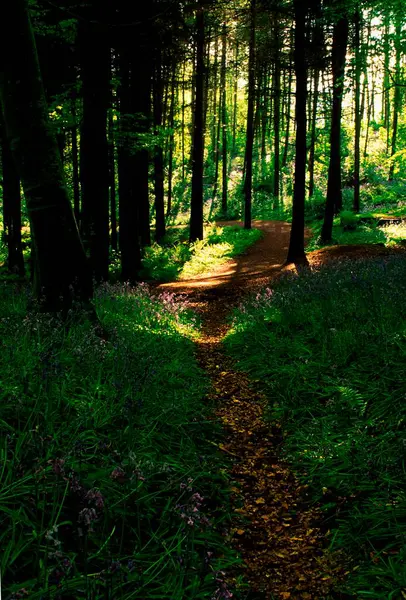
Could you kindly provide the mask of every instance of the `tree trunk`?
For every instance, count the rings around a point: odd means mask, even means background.
[[[280,47],[281,43],[280,36],[280,29],[278,23],[278,16],[274,14],[274,32],[275,54],[274,88],[274,106],[273,110],[274,124],[274,188],[273,192],[276,204],[277,207],[279,203],[280,187],[280,110],[281,88],[281,56]]]
[[[244,225],[245,229],[251,229],[252,213],[252,186],[253,158],[254,130],[254,115],[255,93],[255,74],[256,52],[256,0],[251,0],[250,5],[250,44],[249,48],[248,101],[245,160],[244,201],[245,199],[244,210]]]
[[[305,46],[307,6],[304,0],[295,0],[294,4],[295,16],[295,37],[294,56],[296,80],[296,161],[292,217],[292,226],[287,263],[297,263],[302,264],[307,262],[304,247],[305,207],[306,177],[306,161],[307,155],[306,132],[307,128],[306,115],[307,93],[307,67],[305,54],[302,50]]]
[[[190,229],[190,242],[203,239],[203,178],[204,156],[204,73],[205,67],[204,63],[205,49],[205,22],[203,1],[199,0],[196,12],[196,40],[195,93],[193,142],[192,157],[192,187],[191,206]]]
[[[316,138],[317,123],[318,107],[319,93],[320,71],[318,67],[316,66],[314,74],[314,84],[313,107],[312,114],[311,137],[310,149],[309,158],[309,200],[313,197],[315,189],[314,173],[315,169],[315,160]]]
[[[384,125],[388,133],[387,136],[387,154],[389,149],[389,140],[390,118],[390,94],[389,90],[390,86],[390,54],[391,56],[390,47],[390,18],[387,14],[384,19],[384,76],[383,87],[384,85],[383,94],[383,117]]]
[[[83,113],[81,130],[80,147],[82,203],[82,230],[86,246],[90,252],[90,264],[97,281],[107,280],[109,271],[109,164],[107,130],[107,121],[110,98],[110,50],[106,37],[107,33],[94,24],[84,20],[79,22],[79,39],[83,102]]]
[[[234,158],[236,154],[236,143],[238,108],[238,63],[239,45],[237,39],[235,49],[234,86],[233,95],[233,127],[232,150],[232,158]]]
[[[21,217],[21,204],[20,181],[5,132],[4,124],[1,122],[1,147],[2,157],[3,221],[4,234],[7,248],[7,268],[9,272],[20,276],[24,276],[25,270],[22,248],[21,230],[22,226]]]
[[[222,100],[221,115],[222,137],[222,213],[224,216],[227,212],[228,206],[228,173],[227,150],[227,101],[226,78],[226,62],[227,40],[227,33],[226,24],[224,21],[222,35],[222,52],[221,75],[221,88]]]
[[[286,128],[285,139],[284,152],[282,162],[282,167],[284,168],[287,166],[289,149],[290,137],[291,115],[291,104],[292,82],[293,70],[292,65],[290,60],[288,76],[288,87],[286,101]],[[292,28],[291,36],[292,42],[292,47],[294,42],[293,38],[294,34],[294,29]]]
[[[149,57],[149,42],[140,40],[140,45],[138,49],[130,40],[131,52],[131,113],[136,116],[134,127],[136,133],[143,135],[147,134],[150,128],[151,112],[152,61]],[[138,147],[133,150],[131,159],[132,165],[132,193],[137,209],[137,217],[139,241],[142,247],[151,245],[149,185],[149,176],[150,154],[148,148]],[[158,183],[162,186],[160,190],[161,196],[160,219],[164,221],[163,208],[163,159],[162,146],[160,147],[162,164],[162,180]],[[140,54],[144,57],[141,62],[139,59]],[[158,172],[161,167],[158,161]],[[163,236],[165,231],[163,228]],[[160,117],[162,118],[162,111]]]
[[[342,105],[344,90],[345,63],[349,29],[349,25],[347,16],[342,16],[334,27],[332,57],[333,89],[333,101],[330,144],[331,142],[326,208],[324,221],[321,233],[321,239],[325,242],[331,241],[334,216],[342,209],[342,202],[341,165],[341,127]]]
[[[73,123],[71,130],[72,156],[72,168],[73,176],[72,174],[73,190],[74,212],[75,218],[78,224],[80,223],[80,185],[79,162],[78,132],[77,122],[76,101],[76,96],[74,93],[72,100],[72,107],[71,111]]]
[[[133,171],[134,163],[134,149],[131,141],[132,125],[127,116],[131,114],[133,107],[133,102],[131,86],[130,54],[125,47],[119,51],[119,67],[120,83],[118,91],[120,114],[119,126],[120,140],[118,147],[119,210],[119,245],[121,253],[121,279],[126,282],[134,283],[138,281],[141,264],[141,256],[139,240],[139,215],[137,200],[134,196],[134,175]]]
[[[395,61],[395,88],[393,106],[392,138],[391,147],[391,157],[393,157],[397,151],[397,138],[398,132],[399,114],[401,106],[401,62],[402,44],[401,40],[402,30],[402,22],[399,14],[396,16],[395,37],[395,50],[396,54]],[[389,181],[393,181],[395,164],[393,160],[392,160],[390,168]]]
[[[354,167],[354,203],[353,208],[357,214],[360,210],[360,145],[362,116],[360,110],[361,78],[361,57],[362,59],[360,46],[361,40],[361,16],[359,11],[356,11],[354,16],[355,36],[354,40],[355,50],[355,114]]]
[[[171,131],[169,141],[169,148],[168,171],[168,191],[167,202],[166,219],[171,215],[172,207],[173,183],[174,154],[175,138],[174,122],[175,108],[175,87],[176,69],[176,65],[173,65],[173,70],[171,86],[171,99],[169,119],[169,127]]]
[[[7,19],[3,19],[0,31],[0,69],[1,75],[0,96],[7,135],[17,169],[23,185],[36,258],[34,284],[37,297],[44,299],[43,308],[50,311],[62,310],[66,313],[71,306],[74,296],[87,304],[92,295],[92,279],[78,231],[66,185],[61,161],[55,137],[48,118],[48,108],[43,87],[35,43],[26,2],[22,0],[15,0],[8,6]]]
[[[160,142],[155,145],[154,152],[154,165],[155,179],[154,183],[155,193],[155,214],[156,220],[155,239],[158,243],[164,237],[166,232],[164,198],[164,164],[162,143]],[[162,103],[163,95],[162,65],[160,52],[158,49],[154,72],[154,88],[153,92],[154,100],[154,115],[155,137],[159,136],[162,123],[163,107]]]
[[[117,233],[117,217],[116,194],[115,152],[113,115],[110,111],[108,122],[109,156],[109,170],[110,192],[110,218],[111,236],[110,241],[112,250],[117,251],[118,246]]]

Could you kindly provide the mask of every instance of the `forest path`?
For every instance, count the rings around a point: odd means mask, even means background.
[[[227,317],[244,296],[268,285],[284,272],[296,268],[284,266],[289,243],[290,224],[270,221],[254,221],[253,226],[264,231],[264,237],[244,254],[206,274],[186,280],[157,286],[157,291],[175,292],[187,297],[191,306],[203,319],[202,334],[196,345],[199,363],[211,379],[212,387],[209,397],[216,407],[214,418],[222,422],[226,438],[219,448],[231,458],[230,477],[233,482],[231,501],[233,513],[229,539],[243,558],[243,567],[227,578],[230,584],[242,571],[252,590],[241,596],[250,600],[318,600],[342,597],[331,592],[335,584],[342,579],[344,570],[338,559],[325,551],[327,537],[322,528],[322,515],[319,509],[306,502],[306,491],[280,457],[279,447],[283,440],[283,434],[278,423],[268,421],[265,416],[267,401],[245,374],[236,370],[233,360],[224,353],[221,342],[228,330]],[[329,247],[309,254],[310,266],[346,257],[359,257],[388,253],[387,249],[376,246]],[[227,598],[227,583],[220,584],[218,598]],[[218,225],[235,225],[237,222],[223,222]]]

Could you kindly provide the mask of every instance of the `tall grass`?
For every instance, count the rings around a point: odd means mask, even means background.
[[[25,290],[2,286],[0,290],[0,327],[2,350],[0,357],[1,396],[0,401],[0,563],[3,593],[8,600],[26,597],[37,599],[75,598],[172,599],[216,597],[218,572],[236,559],[224,546],[220,530],[227,513],[227,482],[212,443],[219,433],[207,416],[208,406],[202,401],[208,384],[193,355],[193,340],[199,328],[186,303],[179,303],[169,294],[153,299],[146,286],[101,286],[94,301],[101,325],[96,327],[79,314],[72,314],[69,329],[59,319],[40,313]]]
[[[288,433],[283,448],[299,475],[310,487],[312,501],[321,502],[325,510],[326,530],[330,531],[331,548],[342,549],[355,559],[355,566],[349,568],[346,591],[359,597],[383,600],[406,597],[406,422],[405,383],[406,361],[406,263],[403,258],[391,257],[352,263],[348,262],[286,278],[273,290],[269,289],[241,305],[235,313],[231,331],[226,339],[226,347],[252,377],[263,382],[269,397],[269,418],[281,421]]]

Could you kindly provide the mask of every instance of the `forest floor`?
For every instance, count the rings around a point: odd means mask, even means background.
[[[251,589],[244,597],[253,600],[267,599],[318,600],[325,598],[345,598],[332,591],[344,577],[347,566],[344,557],[329,554],[327,550],[327,537],[320,509],[306,501],[306,486],[301,485],[293,473],[280,457],[278,449],[285,435],[277,422],[271,423],[264,417],[267,400],[257,389],[260,382],[251,382],[245,374],[236,370],[232,360],[224,353],[221,343],[228,329],[227,319],[231,311],[244,297],[268,286],[287,270],[296,270],[295,265],[284,266],[289,243],[290,224],[273,221],[254,221],[252,226],[264,231],[264,237],[245,253],[209,273],[186,280],[158,285],[156,290],[176,293],[187,298],[191,306],[203,319],[202,335],[197,343],[198,361],[212,381],[210,398],[217,406],[215,418],[222,422],[227,436],[219,448],[233,460],[230,475],[233,485],[231,498],[233,515],[230,535],[243,560],[243,574]],[[332,246],[310,253],[308,257],[310,268],[318,267],[331,261],[362,258],[404,252],[403,249],[370,244],[359,246]],[[219,226],[240,224],[235,222],[220,222]],[[225,588],[218,597],[229,597]],[[232,574],[229,581],[232,585],[234,581]]]

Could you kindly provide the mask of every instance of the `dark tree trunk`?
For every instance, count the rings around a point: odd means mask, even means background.
[[[120,142],[118,148],[119,209],[119,245],[121,253],[121,277],[123,281],[137,282],[141,265],[141,256],[139,240],[139,219],[137,200],[134,195],[134,149],[131,141],[132,125],[127,116],[131,114],[133,106],[131,87],[130,57],[128,52],[124,48],[119,54],[119,67],[120,85],[118,91],[120,114]]]
[[[1,74],[0,97],[7,135],[17,169],[23,185],[36,258],[34,281],[35,292],[39,298],[44,297],[44,310],[55,311],[62,309],[65,313],[71,307],[74,295],[87,305],[92,295],[92,279],[78,231],[66,185],[55,136],[48,120],[48,108],[43,87],[35,43],[26,2],[22,0],[15,0],[8,6],[7,17],[0,26],[0,70]]]
[[[246,136],[245,163],[244,198],[244,225],[245,229],[251,229],[252,213],[252,184],[253,162],[254,128],[255,83],[256,44],[256,0],[251,0],[250,7],[250,35],[249,58],[248,91],[247,131]]]
[[[154,166],[155,214],[156,223],[155,232],[155,239],[158,243],[164,237],[166,232],[165,217],[164,194],[164,161],[162,143],[158,142],[155,146],[154,151]],[[163,96],[162,64],[160,52],[158,50],[154,70],[153,103],[154,116],[155,136],[158,138],[162,124],[163,108],[162,100]]]
[[[316,66],[314,76],[314,83],[313,106],[312,114],[311,137],[309,159],[309,196],[310,200],[313,197],[315,189],[314,173],[315,169],[315,157],[316,141],[317,121],[319,93],[320,71]]]
[[[396,54],[395,59],[395,86],[393,106],[392,138],[391,149],[391,158],[397,153],[397,142],[399,118],[399,114],[401,106],[401,63],[402,45],[401,41],[402,29],[402,22],[399,14],[396,16],[395,39],[395,50]],[[389,181],[393,180],[395,164],[392,159],[389,175]]]
[[[354,142],[355,146],[354,151],[354,201],[353,208],[357,214],[360,210],[360,144],[362,117],[360,109],[361,81],[361,46],[361,15],[357,10],[354,16],[355,35],[354,37],[355,55],[355,138]]]
[[[200,0],[196,12],[196,44],[195,89],[194,120],[192,162],[192,187],[191,206],[190,229],[190,242],[203,239],[203,178],[204,156],[204,73],[205,67],[204,63],[205,49],[205,25],[204,10],[202,0]]]
[[[16,169],[8,141],[6,137],[4,125],[1,123],[2,178],[3,200],[3,225],[5,238],[7,249],[7,267],[9,272],[24,277],[25,269],[22,248],[21,230],[22,226],[21,217],[21,204],[20,179]]]
[[[185,180],[185,125],[186,127],[185,120],[185,101],[186,103],[185,96],[186,89],[185,74],[186,64],[184,61],[183,66],[182,89],[182,125],[181,129],[182,143],[182,179]]]
[[[236,154],[236,141],[237,127],[238,105],[238,61],[239,45],[237,39],[235,49],[235,62],[234,79],[233,102],[233,128],[232,151],[232,158],[234,158]]]
[[[79,162],[78,132],[77,122],[76,101],[75,94],[72,99],[72,107],[71,111],[73,123],[71,130],[72,156],[72,168],[73,176],[72,174],[73,192],[74,212],[75,218],[78,224],[80,223],[80,185]]]
[[[284,152],[282,162],[282,167],[287,167],[289,149],[290,137],[291,115],[291,105],[292,83],[292,78],[293,74],[292,61],[290,61],[288,76],[288,87],[286,101],[286,130],[285,139]],[[293,27],[292,29],[291,37],[292,39],[292,47],[293,45]]]
[[[275,200],[277,206],[279,202],[280,188],[280,110],[281,88],[281,73],[280,50],[280,29],[278,23],[278,18],[276,14],[274,17],[274,32],[275,54],[274,88],[274,106],[273,110],[274,124],[274,189],[273,191]]]
[[[383,117],[384,125],[387,131],[387,154],[389,149],[389,140],[390,118],[390,94],[389,90],[390,86],[390,16],[386,15],[384,21],[384,79],[383,83],[384,87],[383,92]]]
[[[107,130],[107,120],[110,101],[110,49],[106,38],[107,33],[87,20],[79,21],[79,38],[83,102],[83,114],[81,130],[80,147],[82,204],[82,231],[86,246],[89,250],[91,267],[97,281],[107,280],[109,263],[109,164]]]
[[[167,219],[170,216],[172,209],[173,181],[175,135],[174,126],[175,104],[175,85],[176,67],[177,66],[173,65],[173,70],[171,86],[171,99],[169,119],[169,126],[171,131],[169,141],[168,175],[168,187],[167,206],[166,215]]]
[[[131,113],[137,116],[134,125],[136,133],[145,134],[150,130],[151,108],[152,62],[149,57],[148,41],[138,48],[132,48],[131,61]],[[151,245],[149,185],[149,174],[150,156],[148,148],[133,148],[132,155],[132,193],[137,209],[138,237],[142,247]],[[159,161],[162,160],[162,176],[159,182],[160,203],[159,216],[159,239],[165,234],[165,221],[162,215],[163,205],[163,155],[161,146],[158,161],[155,165],[159,172],[161,165]],[[144,57],[141,62],[139,58],[140,54]],[[162,229],[162,217],[164,222]]]
[[[115,160],[115,150],[114,131],[113,114],[110,112],[108,123],[109,139],[109,169],[110,191],[110,216],[111,238],[110,238],[112,250],[116,251],[118,247],[117,230],[117,217],[116,194],[116,183]]]
[[[222,213],[226,215],[228,207],[228,171],[227,148],[227,102],[226,79],[226,55],[227,33],[226,24],[224,21],[222,35],[222,52],[221,75],[221,93],[222,97],[221,102],[222,103],[221,110],[222,142]]]
[[[302,264],[307,262],[304,247],[305,206],[306,157],[307,159],[306,134],[307,127],[306,116],[307,92],[307,65],[304,51],[306,36],[307,3],[302,0],[295,0],[294,6],[295,12],[295,34],[294,57],[296,80],[296,161],[292,217],[292,226],[287,263],[297,263]]]
[[[268,66],[264,67],[263,95],[263,102],[261,114],[261,170],[262,178],[266,179],[267,169],[266,161],[267,155],[268,126],[269,116],[269,82],[270,76]]]
[[[344,85],[345,63],[349,29],[349,25],[347,16],[342,16],[334,27],[332,57],[333,87],[333,102],[331,128],[330,149],[330,158],[325,216],[320,238],[325,242],[331,241],[334,216],[341,210],[342,206],[341,158],[341,127],[342,105],[344,90]]]

